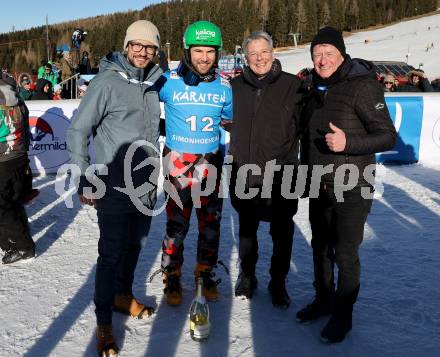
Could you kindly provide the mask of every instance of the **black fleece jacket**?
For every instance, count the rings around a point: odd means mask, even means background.
[[[333,172],[323,175],[321,182],[334,184],[334,172],[342,164],[353,164],[357,166],[361,175],[356,185],[363,186],[369,185],[362,175],[366,166],[375,163],[375,153],[392,149],[395,144],[397,135],[384,99],[383,91],[379,83],[374,78],[373,66],[370,62],[360,59],[352,59],[347,55],[343,63],[335,73],[328,80],[323,80],[313,71],[314,86],[311,90],[307,99],[307,103],[302,115],[302,126],[305,130],[302,136],[302,147],[301,161],[309,166],[334,164]],[[345,132],[347,142],[343,152],[337,153],[330,151],[325,140],[325,135],[331,131],[329,127],[330,121]]]
[[[298,129],[300,108],[299,104],[302,97],[299,92],[301,85],[300,80],[295,76],[282,71],[280,62],[276,59],[271,70],[265,78],[259,79],[247,66],[242,76],[237,77],[232,80],[233,98],[233,123],[231,133],[231,152],[236,168],[245,164],[257,164],[261,169],[262,175],[250,175],[248,185],[252,187],[261,187],[264,174],[264,169],[267,162],[275,159],[277,164],[298,164]]]

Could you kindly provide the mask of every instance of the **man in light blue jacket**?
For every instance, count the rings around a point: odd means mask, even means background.
[[[100,234],[98,249],[99,256],[97,262],[94,299],[97,319],[97,346],[99,355],[117,355],[118,350],[112,330],[112,309],[140,318],[147,317],[153,313],[153,309],[142,304],[133,297],[132,287],[135,270],[141,248],[141,241],[149,232],[151,217],[141,213],[153,209],[156,202],[157,177],[152,177],[155,172],[154,162],[158,161],[158,146],[160,111],[158,94],[154,86],[155,81],[161,76],[161,69],[151,62],[160,46],[159,33],[155,25],[145,20],[138,20],[128,27],[124,43],[124,53],[115,52],[107,55],[100,63],[100,72],[91,82],[85,95],[80,104],[77,115],[68,131],[68,148],[72,163],[77,165],[81,171],[78,192],[80,201],[84,204],[94,205],[97,211]],[[106,165],[98,171],[98,178],[105,183],[105,193],[99,200],[93,197],[90,188],[97,189],[87,181],[85,174],[90,164],[88,153],[88,139],[92,134],[96,156],[96,164]],[[127,194],[125,187],[137,188],[142,185],[148,188],[136,197]],[[132,144],[140,140],[149,144],[134,149]],[[138,166],[146,160],[151,164]],[[143,207],[139,210],[139,201]]]

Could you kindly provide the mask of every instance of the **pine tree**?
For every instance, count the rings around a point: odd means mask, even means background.
[[[354,29],[358,29],[359,23],[359,17],[360,13],[358,4],[358,0],[350,0],[348,4],[347,18],[346,22],[347,28],[351,31]]]
[[[288,18],[287,5],[285,0],[271,0],[271,5],[268,19],[268,23],[267,30],[271,35],[274,42],[274,47],[283,46],[287,44],[287,35],[289,30],[288,25]]]
[[[306,33],[307,29],[308,22],[307,19],[307,14],[305,5],[304,0],[298,0],[295,12],[294,11],[294,16],[296,24],[296,27],[295,32],[300,34],[304,40],[304,34]]]
[[[317,9],[318,15],[317,20],[318,24],[318,28],[321,28],[328,25],[330,22],[331,17],[331,13],[328,1],[324,0],[325,1],[319,1],[317,5]]]

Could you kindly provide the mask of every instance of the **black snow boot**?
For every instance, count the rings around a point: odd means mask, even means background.
[[[330,299],[321,299],[316,296],[313,301],[305,307],[297,312],[296,317],[296,321],[299,323],[308,323],[316,320],[321,317],[330,315],[332,312],[332,304]]]
[[[255,290],[257,287],[257,279],[254,274],[249,276],[242,273],[240,273],[235,290],[235,296],[240,297],[244,297],[247,299],[251,299]]]
[[[285,282],[285,280],[275,280],[273,279],[269,282],[268,289],[271,294],[272,300],[272,304],[276,307],[283,309],[287,309],[290,305],[291,301],[286,289]]]
[[[2,259],[2,263],[5,264],[10,264],[16,262],[20,260],[23,260],[35,257],[35,249],[21,250],[18,249],[14,247],[7,251]]]
[[[331,318],[321,332],[321,341],[324,343],[335,343],[342,342],[345,338],[347,334],[352,328],[352,314],[339,314],[335,313],[337,314],[332,314]]]

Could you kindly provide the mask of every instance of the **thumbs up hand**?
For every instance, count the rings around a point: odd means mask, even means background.
[[[345,149],[346,143],[346,137],[344,131],[339,128],[332,123],[330,121],[329,126],[333,133],[329,133],[325,135],[325,137],[327,145],[331,151],[336,152],[341,152]]]

